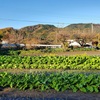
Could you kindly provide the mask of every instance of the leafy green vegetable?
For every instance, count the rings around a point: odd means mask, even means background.
[[[80,91],[85,92],[100,92],[100,75],[98,74],[85,74],[69,73],[59,73],[61,72],[53,73],[46,73],[45,71],[45,73],[23,74],[13,74],[5,72],[0,72],[0,86],[2,87],[6,87],[17,88],[21,90],[25,90],[28,89],[32,90],[33,89],[37,89],[41,91],[45,91],[51,89],[53,89],[57,91],[61,91],[72,90],[74,92]]]

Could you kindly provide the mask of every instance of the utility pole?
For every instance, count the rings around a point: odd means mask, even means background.
[[[93,29],[93,23],[91,23],[91,32],[92,34],[94,30]]]

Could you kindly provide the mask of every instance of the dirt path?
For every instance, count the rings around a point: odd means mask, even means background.
[[[65,55],[69,56],[76,55],[87,55],[94,56],[92,55],[96,56],[94,55],[100,55],[100,50],[96,51],[74,51],[66,52],[58,55]]]
[[[9,100],[10,97],[10,99],[11,100],[12,100],[11,98],[13,98],[13,100],[19,100],[23,99],[21,100],[100,100],[100,93],[85,93],[79,92],[73,93],[72,91],[58,92],[57,92],[53,90],[42,92],[35,90],[31,90],[21,91],[16,89],[6,88],[4,90],[0,91],[0,98],[1,98],[0,100]]]

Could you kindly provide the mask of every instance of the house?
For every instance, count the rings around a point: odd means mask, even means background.
[[[2,44],[1,49],[17,49],[17,48],[16,44],[12,44],[4,43],[6,44]]]
[[[91,42],[89,43],[87,43],[83,45],[85,48],[93,48],[93,46]]]
[[[8,44],[8,41],[6,40],[4,40],[0,43],[3,44]]]
[[[44,47],[57,48],[61,48],[61,45],[53,45],[41,44],[32,44],[33,47]]]

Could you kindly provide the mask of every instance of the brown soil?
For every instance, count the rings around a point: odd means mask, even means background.
[[[65,55],[69,56],[78,55],[90,55],[88,56],[96,55],[100,55],[100,50],[95,50],[97,51],[73,51],[65,52],[61,54],[58,55]]]
[[[44,56],[48,55],[47,56],[49,55],[54,56],[52,55],[62,56],[66,56],[64,55],[68,56],[79,55],[100,55],[100,50],[86,51],[77,51],[73,50],[73,51],[60,52],[50,53],[37,53],[27,54],[23,53],[25,54],[21,54],[21,56],[29,56],[27,55],[33,56],[37,56],[42,55],[40,56],[44,55],[42,56],[46,55]]]
[[[0,92],[0,96],[4,97],[2,96],[13,97],[25,97],[40,98],[68,98],[66,100],[69,98],[75,98],[73,99],[69,99],[70,100],[74,100],[75,99],[76,100],[84,100],[82,99],[87,100],[100,100],[100,93],[84,93],[77,91],[79,92],[74,93],[71,91],[59,92],[53,91],[55,90],[46,91],[42,92],[37,90],[25,90],[25,91],[14,89],[8,88],[6,88],[1,91]]]

